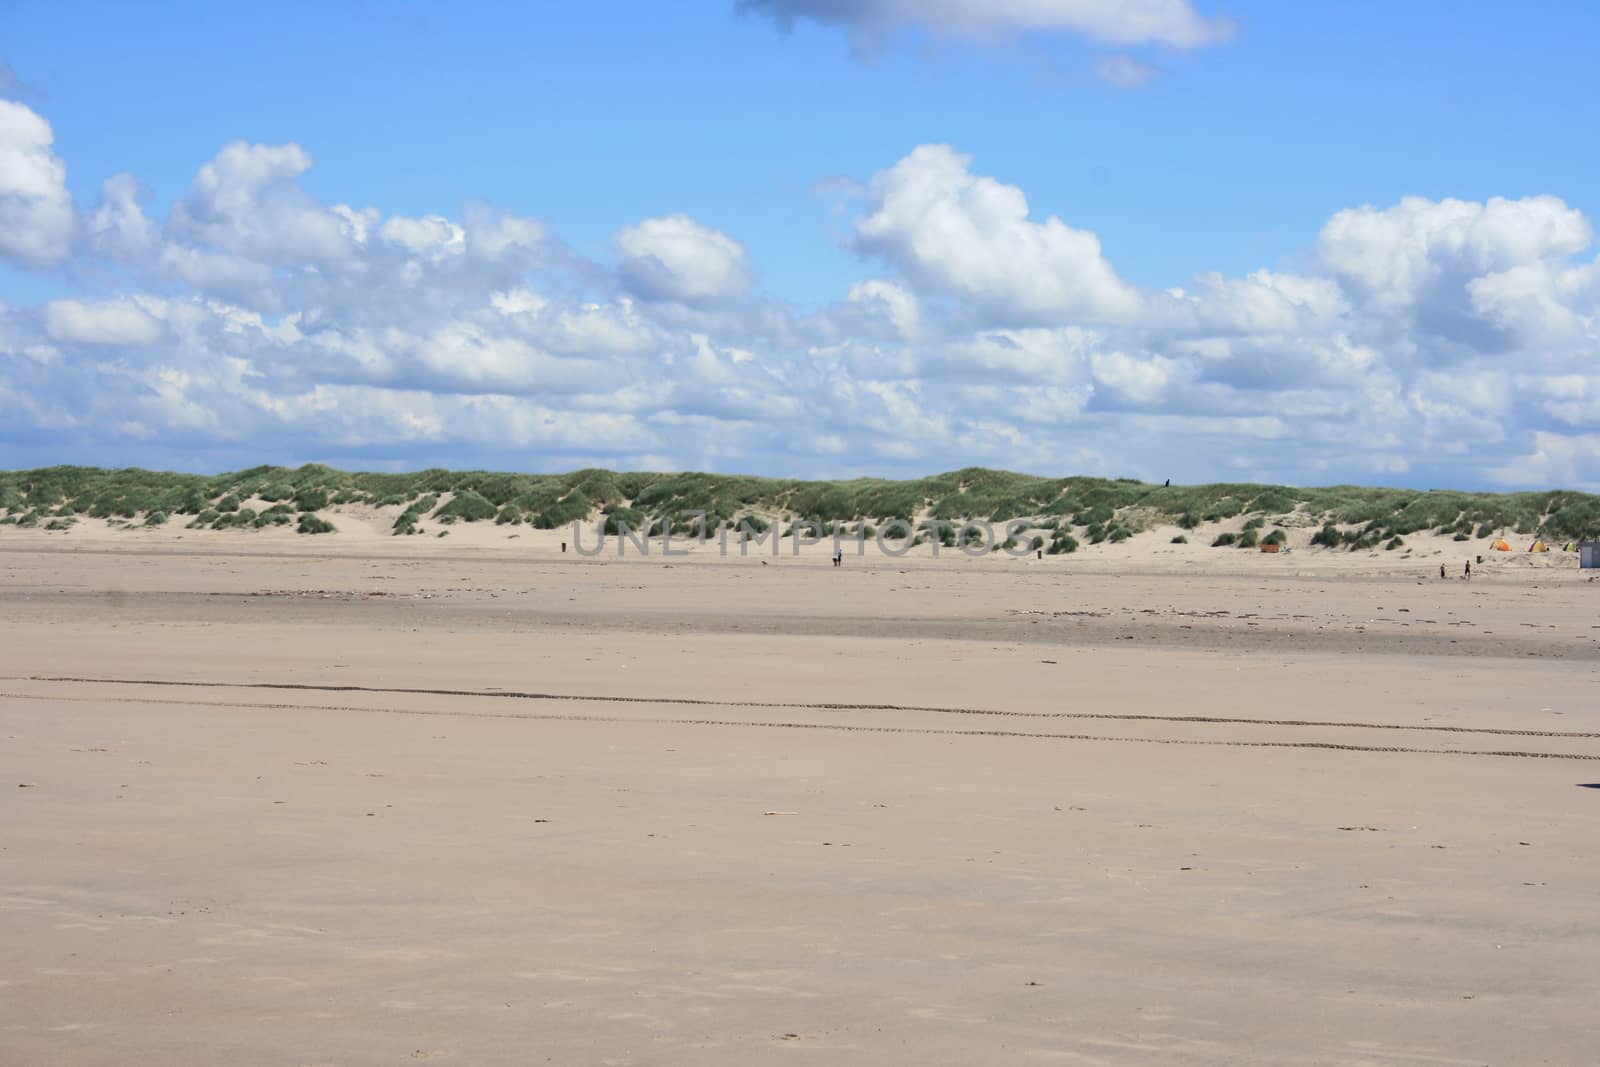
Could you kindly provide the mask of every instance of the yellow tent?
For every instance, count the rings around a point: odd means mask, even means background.
[[[1568,542],[1563,546],[1562,551],[1565,552],[1572,552],[1576,550],[1576,545],[1572,542]]]
[[[1503,539],[1498,539],[1490,546],[1492,550],[1506,552],[1511,551],[1511,546]]]
[[[1549,547],[1541,540],[1537,540],[1529,547],[1529,552],[1546,552],[1550,551]]]

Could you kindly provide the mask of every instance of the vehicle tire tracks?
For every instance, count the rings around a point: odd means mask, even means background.
[[[1600,739],[1600,732],[1584,732],[1462,726],[1295,719],[1266,719],[1242,717],[1111,712],[1040,712],[881,703],[818,702],[734,700],[670,696],[635,696],[556,693],[533,691],[368,686],[351,684],[131,679],[35,675],[0,676],[0,681],[194,688],[259,689],[294,691],[485,698],[536,701],[552,701],[834,711],[881,711],[1035,719],[1125,721],[1302,728],[1328,728],[1574,739]]]
[[[987,729],[962,730],[945,728],[703,718],[632,718],[618,715],[542,712],[503,712],[361,706],[124,697],[111,698],[0,692],[0,699],[80,703],[125,703],[282,711],[336,711],[383,715],[642,725],[694,726],[728,728],[786,729],[854,733],[1000,738],[1061,741],[1212,747],[1289,749],[1529,759],[1600,761],[1600,754],[1430,748],[1410,746],[1384,746],[1315,741],[1257,741],[1233,739],[1168,738]],[[643,698],[628,698],[628,703],[656,703]],[[732,705],[737,706],[797,707],[793,705]]]

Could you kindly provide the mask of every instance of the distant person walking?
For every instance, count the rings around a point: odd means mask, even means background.
[[[1472,574],[1472,565],[1469,559],[1465,564],[1464,576],[1466,580],[1470,581]]]
[[[1440,565],[1440,575],[1441,579],[1447,579],[1446,567],[1442,562]]]
[[[842,549],[836,548],[833,558],[833,566],[838,567],[842,566]]]

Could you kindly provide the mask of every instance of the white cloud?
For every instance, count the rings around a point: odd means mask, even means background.
[[[1213,272],[1195,278],[1196,294],[1179,294],[1177,299],[1187,303],[1191,320],[1175,319],[1173,325],[1212,335],[1242,335],[1323,333],[1350,309],[1338,284],[1331,279],[1297,276],[1259,270],[1243,278],[1229,279]]]
[[[466,247],[465,229],[440,215],[429,215],[419,219],[394,216],[384,221],[378,232],[385,239],[404,248],[415,256],[437,261],[447,256],[464,254]]]
[[[100,201],[95,210],[84,218],[84,229],[91,247],[101,255],[120,260],[137,260],[148,254],[158,240],[157,228],[147,217],[140,202],[141,191],[137,181],[131,174],[121,173],[108,177],[102,185]]]
[[[847,296],[849,301],[859,306],[882,314],[891,322],[901,337],[910,338],[916,336],[919,326],[919,312],[916,297],[905,288],[895,283],[876,278],[852,284]]]
[[[66,222],[66,279],[95,287],[77,298],[0,307],[0,402],[13,415],[6,432],[43,456],[65,433],[118,462],[170,463],[173,450],[235,465],[310,453],[357,466],[450,460],[481,467],[528,451],[542,466],[637,463],[802,473],[912,473],[982,461],[1049,471],[1330,481],[1399,475],[1436,484],[1592,482],[1600,414],[1600,271],[1587,218],[1554,197],[1476,202],[1412,200],[1342,212],[1327,222],[1312,258],[1296,270],[1200,275],[1164,292],[1144,292],[1120,279],[1091,232],[1030,215],[1024,191],[972,172],[969,160],[944,145],[918,148],[866,185],[854,243],[884,265],[813,312],[751,291],[754,267],[736,238],[678,214],[619,230],[614,267],[584,259],[530,219],[473,204],[460,213],[399,216],[318,201],[297,184],[310,159],[299,148],[238,145],[223,149],[165,219],[151,218],[132,176],[109,179],[95,208]],[[41,186],[48,195],[61,163],[50,155]]]
[[[546,342],[552,350],[569,354],[631,354],[647,350],[654,341],[652,333],[633,308],[631,301],[624,300],[617,306],[588,305],[559,312],[546,335]]]
[[[855,388],[845,390],[845,395],[855,402],[858,426],[875,433],[880,448],[890,455],[925,449],[950,434],[950,420],[942,413],[928,411],[923,403],[921,385],[915,382],[889,382],[863,381]]]
[[[1538,485],[1567,487],[1600,492],[1600,433],[1565,436],[1547,432],[1536,432],[1533,436],[1533,446],[1530,452],[1493,468],[1490,472],[1497,482],[1510,486]]]
[[[980,375],[1027,379],[1058,384],[1083,381],[1088,360],[1103,341],[1102,334],[1076,327],[1009,329],[986,331],[952,344],[929,360],[928,368],[969,377]]]
[[[173,207],[167,231],[177,243],[212,247],[266,264],[306,263],[340,259],[350,253],[349,216],[327,209],[293,181],[313,164],[310,157],[298,144],[254,145],[239,141],[225,146],[214,159],[201,167],[188,193]]]
[[[69,257],[75,227],[74,211],[65,183],[66,167],[52,149],[54,137],[50,123],[21,103],[0,99],[0,256],[7,256],[28,267],[39,268],[55,265]]]
[[[1180,48],[1198,47],[1230,39],[1234,31],[1228,19],[1203,17],[1188,0],[982,0],[740,0],[739,9],[768,15],[784,27],[801,18],[846,27],[860,46],[870,47],[898,29],[910,26],[952,35],[985,37],[999,34],[1034,31],[1075,33],[1110,44],[1156,44]]]
[[[369,208],[359,211],[344,204],[334,204],[329,210],[340,219],[344,235],[358,245],[366,243],[372,232],[377,226],[382,215],[376,208]]]
[[[872,180],[869,196],[870,212],[856,223],[859,247],[889,261],[921,285],[965,299],[998,324],[1016,325],[1068,320],[1093,321],[1127,320],[1135,316],[1141,306],[1138,293],[1118,277],[1103,257],[1099,240],[1092,232],[1074,229],[1053,216],[1041,222],[1031,221],[1023,190],[969,172],[970,159],[945,145],[923,145]]]
[[[46,335],[59,343],[108,346],[139,346],[152,344],[163,336],[164,326],[133,301],[124,299],[97,302],[64,299],[48,302],[43,309]]]
[[[485,205],[473,204],[468,206],[463,219],[468,250],[480,259],[497,261],[530,254],[538,250],[545,237],[544,226],[536,220],[518,217],[506,212],[496,213]]]
[[[270,285],[273,275],[272,266],[248,258],[224,252],[173,244],[163,247],[155,263],[157,268],[202,291],[219,292],[235,295],[247,292],[263,290]]]
[[[527,286],[518,286],[513,289],[491,293],[491,306],[500,313],[509,316],[537,316],[548,304],[548,300]]]
[[[1520,374],[1515,377],[1516,392],[1526,398],[1529,403],[1553,422],[1566,429],[1587,430],[1600,430],[1600,375],[1571,374],[1544,376]]]
[[[1103,395],[1108,392],[1118,397],[1124,405],[1135,407],[1157,407],[1162,405],[1167,390],[1182,373],[1182,366],[1174,360],[1152,355],[1131,355],[1121,351],[1095,352],[1090,359],[1094,379]]]
[[[1053,429],[1072,424],[1082,416],[1091,401],[1094,391],[1092,381],[1073,386],[1009,386],[975,385],[964,388],[959,395],[976,410],[1000,413],[1031,428],[1036,433],[1043,431],[1046,444]]]
[[[1318,241],[1318,257],[1330,271],[1380,307],[1393,310],[1410,307],[1430,298],[1439,289],[1460,291],[1467,280],[1527,265],[1566,259],[1592,244],[1594,234],[1586,217],[1554,196],[1536,196],[1518,200],[1492,198],[1485,203],[1408,197],[1390,209],[1367,206],[1340,211],[1324,226]]]
[[[722,232],[703,226],[682,213],[648,220],[620,230],[615,239],[621,258],[619,269],[632,288],[644,298],[695,302],[733,296],[743,291],[750,283],[742,245]]]
[[[1564,350],[1600,349],[1600,260],[1581,267],[1568,267],[1558,262],[1526,264],[1471,279],[1465,289],[1473,312],[1502,331],[1522,340],[1529,348],[1538,347],[1544,359]]]

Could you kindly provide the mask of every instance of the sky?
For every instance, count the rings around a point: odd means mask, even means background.
[[[1506,489],[1600,486],[1600,76],[1591,58],[1600,5],[1542,0],[1526,4],[1125,0],[707,0],[702,2],[135,4],[10,0],[0,5],[0,469],[67,463],[209,471],[316,461],[353,469],[691,469],[797,477],[914,476],[967,466],[1159,479]]]

